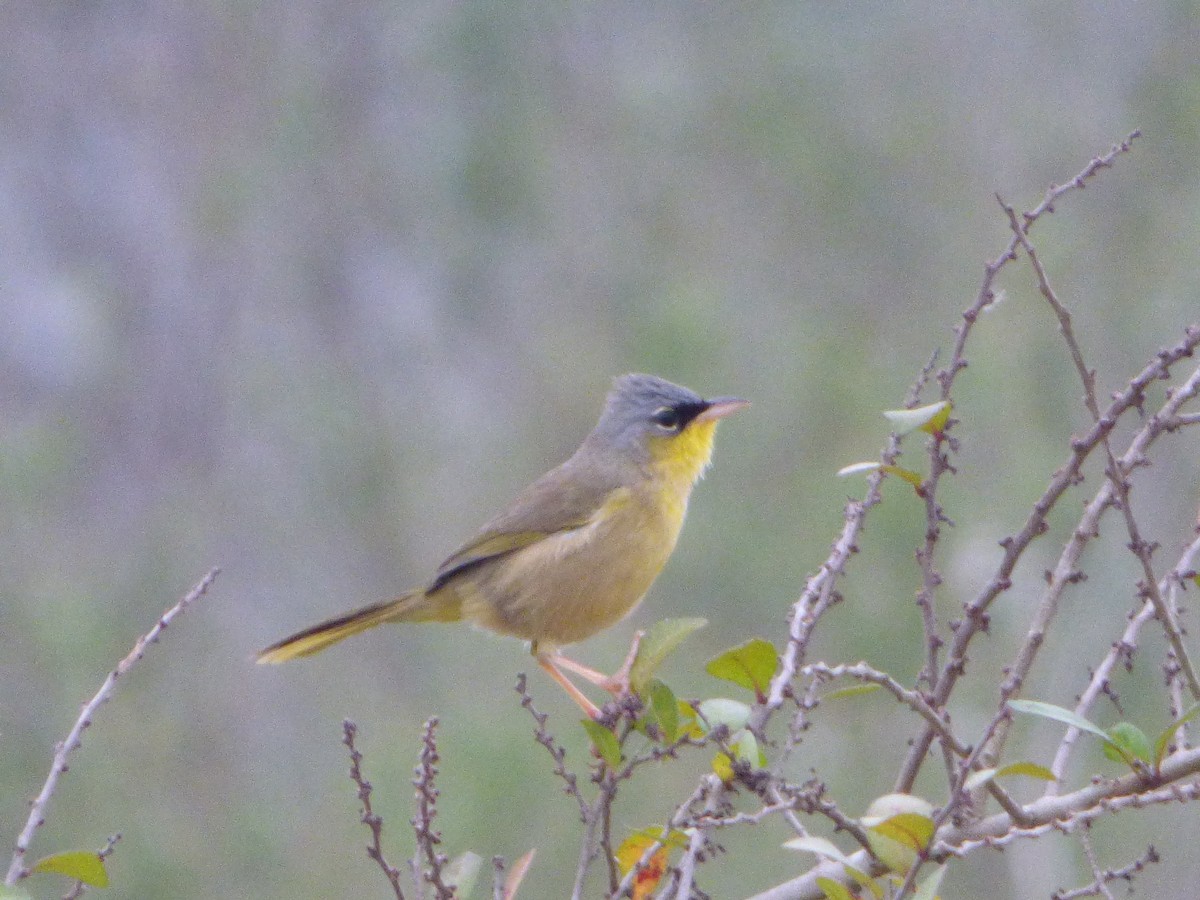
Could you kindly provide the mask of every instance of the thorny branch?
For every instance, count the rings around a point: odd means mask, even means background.
[[[373,810],[371,803],[372,785],[366,779],[361,770],[362,755],[357,749],[355,744],[357,725],[349,719],[343,721],[343,743],[349,749],[351,762],[349,773],[351,779],[357,787],[357,797],[362,805],[361,821],[368,826],[373,838],[367,848],[367,856],[376,862],[384,873],[392,888],[396,900],[404,900],[399,870],[386,861],[382,847],[382,819]]]
[[[705,897],[697,883],[701,865],[721,849],[713,837],[718,830],[779,821],[800,836],[809,836],[805,818],[821,820],[859,845],[846,864],[879,876],[885,869],[871,853],[867,828],[841,810],[816,776],[799,785],[789,777],[789,758],[821,707],[821,684],[845,676],[878,685],[919,718],[918,727],[898,770],[895,790],[911,790],[936,741],[946,773],[946,797],[932,816],[934,839],[905,874],[897,897],[911,896],[924,862],[941,863],[1054,833],[1080,835],[1089,864],[1091,884],[1057,895],[1059,900],[1092,895],[1110,896],[1109,883],[1132,877],[1158,858],[1153,850],[1124,868],[1105,869],[1085,835],[1091,823],[1123,810],[1200,799],[1200,749],[1189,748],[1182,729],[1159,766],[1140,765],[1118,778],[1095,778],[1081,787],[1058,781],[1036,800],[1020,803],[995,781],[1012,715],[1006,701],[1019,693],[1045,646],[1065,592],[1085,577],[1080,562],[1110,509],[1118,511],[1141,572],[1134,609],[1106,656],[1091,672],[1075,709],[1084,716],[1105,693],[1115,696],[1110,680],[1118,665],[1130,666],[1145,624],[1157,619],[1168,643],[1166,682],[1176,716],[1183,710],[1182,686],[1198,697],[1200,688],[1181,627],[1179,598],[1200,552],[1200,536],[1185,548],[1168,576],[1155,576],[1152,558],[1156,545],[1148,539],[1130,504],[1133,477],[1159,438],[1200,422],[1200,414],[1183,408],[1200,394],[1200,368],[1168,389],[1157,411],[1145,413],[1154,384],[1178,378],[1173,369],[1200,348],[1200,324],[1192,325],[1102,405],[1071,323],[1029,235],[1064,195],[1083,188],[1131,149],[1136,131],[1062,185],[1052,185],[1033,209],[1021,214],[1002,202],[1012,233],[1002,253],[986,264],[978,292],[956,328],[953,349],[940,370],[935,354],[911,388],[905,404],[914,407],[931,382],[948,401],[958,376],[967,366],[967,346],[983,311],[997,301],[996,278],[1022,254],[1029,261],[1043,297],[1051,307],[1082,384],[1090,421],[1085,431],[1071,439],[1069,451],[1020,526],[1001,542],[998,560],[982,588],[947,622],[938,621],[941,568],[938,561],[942,530],[953,524],[940,503],[939,490],[959,450],[951,420],[928,440],[929,473],[917,490],[925,505],[925,533],[915,553],[920,574],[916,597],[924,634],[920,668],[909,684],[867,663],[834,665],[808,660],[810,642],[825,613],[842,599],[838,585],[855,553],[870,511],[882,501],[883,470],[868,479],[866,495],[846,505],[844,523],[826,558],[791,605],[778,667],[746,725],[761,747],[773,747],[767,770],[749,765],[729,750],[730,734],[716,729],[702,741],[684,735],[669,745],[651,738],[650,750],[625,750],[641,708],[637,700],[610,707],[608,720],[623,755],[620,764],[591,760],[588,783],[566,767],[566,750],[547,729],[547,715],[536,711],[523,675],[516,682],[522,705],[534,719],[534,738],[551,756],[554,773],[574,801],[584,828],[571,896],[582,899],[591,869],[601,856],[608,875],[607,898],[642,896],[647,871],[657,880],[668,847],[680,855],[654,888],[663,900]],[[971,735],[952,719],[949,702],[966,671],[972,643],[988,630],[993,606],[1009,589],[1028,548],[1049,529],[1050,515],[1082,477],[1094,453],[1105,459],[1105,478],[1078,518],[1047,577],[1027,633],[1005,673],[994,708],[983,728]],[[618,872],[612,838],[614,805],[621,789],[645,766],[707,742],[722,748],[733,775],[706,774],[652,834],[635,864]],[[442,863],[433,829],[433,763],[431,720],[418,779],[418,839],[434,884]],[[848,879],[841,863],[826,859],[800,876],[757,895],[753,900],[792,900],[824,897],[816,878]],[[1077,735],[1069,729],[1058,749],[1052,771],[1061,781]],[[885,466],[896,464],[902,439],[893,434],[879,457]],[[785,704],[794,712],[779,741],[769,732]],[[1117,433],[1131,433],[1123,454],[1113,447]],[[500,897],[503,865],[496,863],[494,893]]]
[[[29,874],[24,865],[24,860],[36,831],[44,824],[46,811],[61,776],[68,771],[68,757],[81,746],[83,732],[90,727],[99,708],[113,696],[118,679],[128,673],[143,657],[148,647],[157,642],[170,623],[193,603],[205,595],[221,570],[214,568],[207,573],[185,596],[162,614],[154,626],[145,634],[138,638],[129,654],[111,671],[93,698],[83,706],[77,719],[64,740],[56,746],[51,768],[41,790],[31,803],[29,816],[15,843],[13,856],[4,884],[10,887]]]
[[[1139,874],[1149,865],[1160,862],[1160,858],[1155,848],[1151,845],[1142,856],[1128,865],[1118,869],[1105,870],[1098,873],[1096,879],[1090,884],[1076,889],[1059,891],[1052,895],[1051,900],[1076,900],[1083,897],[1095,896],[1102,893],[1109,896],[1105,886],[1111,882],[1123,880],[1131,884],[1135,875]]]
[[[437,813],[436,804],[439,793],[435,785],[439,758],[435,738],[438,718],[432,717],[424,724],[422,746],[418,764],[414,771],[413,783],[415,790],[417,811],[412,823],[417,840],[419,854],[424,856],[426,868],[423,877],[435,890],[438,900],[453,900],[454,890],[444,882],[443,870],[449,859],[437,848],[442,842],[441,834],[432,826]],[[414,856],[413,870],[418,873],[422,867]]]

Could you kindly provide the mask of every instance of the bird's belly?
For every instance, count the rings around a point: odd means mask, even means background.
[[[616,623],[635,608],[658,575],[674,547],[683,516],[661,515],[633,500],[607,519],[549,537],[478,568],[459,593],[463,600],[464,618],[489,629],[533,641],[545,648],[578,642]]]

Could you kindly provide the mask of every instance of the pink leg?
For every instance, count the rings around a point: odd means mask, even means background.
[[[629,652],[620,669],[611,677],[562,655],[556,651],[549,652],[545,658],[552,660],[552,665],[561,666],[618,697],[627,693],[629,689],[629,675],[637,657],[644,632],[639,630],[634,636]],[[539,662],[544,657],[539,657]]]
[[[555,680],[580,707],[585,713],[593,719],[599,719],[601,714],[600,709],[585,696],[560,670],[555,664],[556,661],[560,663],[566,662],[563,658],[548,654],[537,654],[535,658],[541,668]]]

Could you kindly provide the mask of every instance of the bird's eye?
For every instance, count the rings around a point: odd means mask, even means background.
[[[664,430],[673,431],[677,429],[680,423],[680,417],[678,411],[669,406],[664,406],[655,411],[651,418],[654,423]]]

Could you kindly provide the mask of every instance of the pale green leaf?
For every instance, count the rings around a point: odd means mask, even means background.
[[[964,783],[964,790],[969,792],[974,791],[992,781],[998,773],[998,769],[994,768],[986,768],[971,773]]]
[[[900,813],[872,826],[871,830],[894,840],[918,852],[925,850],[934,834],[934,821],[927,816],[915,813]]]
[[[893,465],[884,465],[880,468],[886,472],[904,480],[918,489],[924,480],[920,474],[912,470]]]
[[[656,623],[647,629],[640,642],[636,659],[630,671],[630,684],[636,693],[640,695],[652,676],[665,659],[691,634],[708,624],[705,618],[676,618],[663,620]]]
[[[1048,768],[1031,762],[1021,761],[999,768],[989,768],[973,772],[967,779],[964,785],[965,790],[972,791],[984,786],[991,781],[998,778],[1018,775],[1046,781],[1052,781],[1056,780],[1053,774]]]
[[[712,771],[727,785],[733,782],[735,776],[731,759],[725,752],[720,752],[714,756],[712,763]]]
[[[711,731],[721,725],[726,726],[731,732],[735,732],[745,727],[751,714],[751,708],[746,703],[726,698],[710,698],[700,702],[699,707],[699,714],[707,725],[707,730]]]
[[[456,897],[465,898],[469,896],[475,885],[483,862],[482,857],[471,851],[465,851],[447,864],[442,873],[443,881],[449,886],[455,888]]]
[[[1191,708],[1167,727],[1159,736],[1155,745],[1154,763],[1156,768],[1161,765],[1167,747],[1178,728],[1200,715],[1200,703]]]
[[[870,891],[873,896],[879,900],[883,900],[884,895],[884,891],[878,880],[873,878],[867,873],[846,863],[842,863],[842,867],[849,877],[853,879],[860,886]]]
[[[729,747],[735,752],[737,759],[746,763],[753,769],[761,769],[766,767],[767,763],[766,756],[761,750],[757,740],[751,732],[743,729],[732,736]]]
[[[918,858],[918,852],[925,849],[933,835],[932,804],[923,798],[907,794],[893,793],[876,798],[860,821],[866,829],[870,847],[876,858],[893,871],[902,873],[908,870]]]
[[[1008,700],[1008,706],[1015,711],[1053,720],[1092,734],[1107,742],[1110,738],[1103,730],[1086,719],[1070,710],[1046,702],[1027,700]]]
[[[760,700],[765,697],[766,690],[778,664],[778,654],[771,643],[761,638],[755,638],[740,646],[733,648],[710,660],[705,671],[714,676],[752,690]]]
[[[848,465],[838,470],[836,474],[839,477],[846,477],[852,475],[876,471],[881,468],[880,462],[860,462]]]
[[[892,424],[896,434],[903,435],[918,428],[931,432],[940,431],[944,426],[950,415],[951,405],[949,401],[940,401],[933,404],[911,409],[887,410],[882,413]]]
[[[30,867],[30,873],[51,873],[60,874],[94,887],[107,887],[109,882],[102,858],[95,851],[67,851],[43,857]]]
[[[841,862],[847,859],[846,855],[830,840],[817,836],[807,836],[791,839],[783,844],[784,848],[813,853],[818,856]]]
[[[854,900],[853,895],[847,887],[839,882],[819,875],[816,879],[816,884],[823,892],[827,900]]]
[[[934,807],[930,802],[916,795],[901,793],[892,793],[883,795],[873,800],[861,820],[863,824],[868,826],[882,821],[896,815],[910,813],[931,818]]]
[[[1012,775],[1019,775],[1049,782],[1057,780],[1053,772],[1047,767],[1028,761],[1018,761],[1000,768],[997,772],[996,777],[1006,777]]]
[[[1131,764],[1135,760],[1150,762],[1151,752],[1148,738],[1140,728],[1128,722],[1120,722],[1111,727],[1108,732],[1108,741],[1103,748],[1104,755],[1113,761]]]
[[[652,679],[647,686],[650,710],[662,733],[664,740],[668,743],[672,743],[679,737],[679,702],[669,687],[659,679]]]

